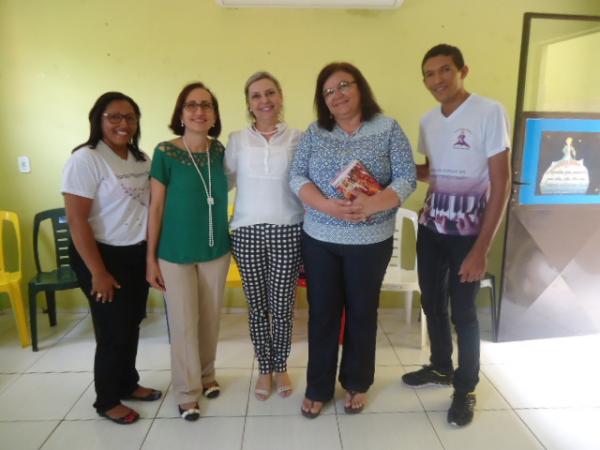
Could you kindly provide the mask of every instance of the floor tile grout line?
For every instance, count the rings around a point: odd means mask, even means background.
[[[38,448],[38,449],[42,449],[47,442],[60,426],[63,422],[63,420],[60,420],[46,437],[39,447]]]
[[[40,446],[39,449],[42,449],[43,447],[54,434],[63,423],[65,422],[68,415],[73,409],[77,403],[81,400],[93,382],[92,379],[86,386],[81,393],[77,398],[52,430],[47,436],[46,438]],[[60,341],[60,340],[56,342],[58,343]]]
[[[558,406],[536,407],[514,407],[497,387],[497,383],[494,383],[491,378],[484,374],[493,390],[508,406],[508,411],[509,411],[513,412],[519,416],[519,421],[523,423],[530,434],[542,447],[544,444],[527,424],[526,418],[522,418],[519,414],[520,411],[553,410],[578,409],[581,406]],[[249,438],[245,434],[248,417],[252,417],[249,410],[250,402],[250,398],[248,395],[246,403],[246,410],[243,416],[232,416],[228,415],[224,416],[207,416],[210,417],[244,417],[244,425],[242,431],[242,442],[241,446],[243,449],[244,439]],[[158,413],[159,407],[150,422],[150,425],[143,441],[142,446],[147,441],[147,437],[149,434],[149,430],[152,429],[154,423],[160,423],[160,420],[165,419],[175,419],[177,418],[162,418],[158,417]],[[437,418],[439,412],[442,411],[435,410],[427,411],[423,409],[427,416],[430,423],[432,423],[431,418]],[[337,408],[334,407],[336,418],[336,422],[338,429],[338,435],[341,435],[342,421],[340,418],[341,414],[337,414]],[[367,413],[365,414],[393,413],[395,414],[410,413],[414,411],[376,411]],[[28,372],[33,374],[54,373],[84,373],[89,371],[74,371],[56,372],[53,371],[49,372]],[[65,423],[76,419],[69,419],[63,418],[58,423],[57,427],[54,428],[50,435],[54,434],[58,426]],[[9,386],[12,386],[12,383],[26,373],[20,372],[14,372],[9,375],[19,375],[12,380]],[[165,372],[170,369],[161,368],[159,369],[156,368],[152,369],[142,369],[145,371],[160,371]],[[491,409],[487,409],[484,411],[507,411],[505,408],[493,408]],[[235,369],[248,370],[247,366],[237,368],[224,367],[221,369]],[[589,405],[584,407],[597,410],[600,406]],[[396,365],[391,366],[386,364],[379,364],[378,367],[399,367]],[[486,366],[496,366],[501,365],[504,363],[491,363]],[[389,342],[391,336],[387,333],[382,333]],[[402,348],[399,346],[395,346],[392,344],[397,357],[397,349]],[[64,342],[64,339],[68,337],[65,335],[56,342]],[[286,414],[272,414],[276,417],[281,416]],[[401,362],[400,367],[409,367],[406,365]],[[42,446],[47,444],[48,437],[42,444]],[[420,404],[422,404],[421,397],[417,396]],[[252,386],[250,383],[248,386],[250,392]],[[0,394],[2,393],[4,389],[0,389]],[[4,421],[0,420],[0,422],[12,422],[10,421]],[[28,422],[26,420],[16,422]],[[95,420],[97,421],[102,420],[97,418]],[[306,367],[298,367],[298,369],[304,368]],[[72,329],[66,333],[72,332]],[[386,341],[383,338],[382,343]],[[57,419],[47,421],[54,421],[59,419]],[[31,422],[36,422],[36,420],[32,420]],[[414,366],[414,364],[410,364],[410,366]],[[253,366],[255,363],[253,360]],[[343,446],[343,441],[341,445]]]
[[[62,420],[66,420],[70,412],[74,409],[77,404],[84,396],[87,391],[94,382],[93,377],[92,378],[92,379],[85,387],[69,409],[68,410],[64,416]]]
[[[0,396],[11,386],[15,383],[25,375],[29,373],[28,370],[40,361],[46,354],[48,350],[45,349],[41,354],[37,355],[37,358],[28,366],[22,370],[14,373],[17,377],[2,388],[0,390]],[[76,322],[70,330],[65,331],[63,335],[56,341],[56,345],[71,331],[88,316],[84,313],[81,318]],[[27,348],[22,350],[28,351],[29,349]],[[64,373],[62,372],[55,372],[58,373]],[[38,353],[32,351],[32,353]]]
[[[139,449],[142,450],[145,443],[158,417],[158,414],[164,403],[166,399],[167,393],[168,392],[171,385],[171,382],[169,382],[165,390],[164,395],[162,395],[160,400],[161,400],[152,418],[149,426],[140,444],[140,445]]]
[[[62,342],[64,338],[89,316],[89,312],[88,312],[84,314],[83,313],[81,318],[75,322],[71,328],[66,330],[62,335],[58,338],[53,346],[49,348],[44,348],[42,352],[39,351],[39,338],[38,341],[38,351],[32,353],[40,353],[39,357],[26,368],[22,373],[28,373],[28,370],[36,364],[42,359],[46,356],[49,350]],[[41,314],[47,314],[42,312],[37,314],[38,316]]]
[[[337,411],[337,405],[336,407],[335,397],[334,400],[334,406],[336,425],[338,433],[338,437],[341,450],[344,450],[344,446],[341,429],[340,424],[340,417]]]
[[[432,418],[429,412],[425,410],[425,414],[427,418],[432,430],[438,441],[441,447],[441,448],[445,450],[446,448],[441,437],[434,426]]]
[[[542,448],[546,448],[541,439],[527,423],[517,412],[514,408],[511,408],[511,411],[531,434],[535,439],[542,447]]]
[[[13,380],[11,380],[5,385],[1,387],[0,388],[0,396],[2,395],[4,391],[5,391],[17,381],[23,374],[21,373],[16,373],[12,374],[6,374],[7,375],[16,375]],[[5,374],[1,374],[4,375],[6,375]]]
[[[498,395],[505,401],[507,405],[509,405],[510,409],[514,410],[514,406],[509,400],[501,391],[496,385],[493,381],[485,372],[486,371],[481,371],[481,372],[488,382],[493,388]]]
[[[248,385],[248,392],[246,398],[246,406],[242,428],[241,440],[240,441],[240,450],[243,450],[244,446],[244,442],[246,431],[246,427],[248,418],[248,414],[250,405],[250,396],[253,390],[252,387],[252,383],[253,379],[252,376],[255,370],[256,358],[253,358],[252,366],[250,373],[250,381]]]

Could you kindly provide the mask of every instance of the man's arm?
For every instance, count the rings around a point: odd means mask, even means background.
[[[429,182],[429,161],[427,157],[425,159],[425,163],[423,164],[416,164],[416,172],[417,180],[423,182]]]
[[[487,263],[487,257],[493,240],[500,224],[508,198],[510,190],[510,152],[507,148],[506,150],[493,156],[488,159],[488,169],[490,181],[490,197],[483,216],[483,220],[481,230],[477,239],[461,265],[459,272],[461,278],[461,282],[471,282],[479,280],[485,276]]]

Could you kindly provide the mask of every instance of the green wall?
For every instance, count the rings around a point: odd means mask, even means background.
[[[600,23],[595,21],[535,20],[531,23],[527,73],[524,96],[524,111],[562,111],[597,112],[600,108],[600,87],[597,82],[600,63],[597,58],[591,57],[596,54],[600,44]]]
[[[398,10],[369,11],[361,10],[223,9],[210,0],[173,0],[169,2],[154,0],[0,0],[0,208],[18,211],[23,224],[26,281],[32,275],[31,224],[34,212],[63,204],[59,191],[62,167],[71,149],[85,139],[88,127],[86,116],[94,100],[105,90],[121,90],[136,99],[142,108],[142,147],[150,153],[157,142],[171,137],[166,125],[177,93],[186,81],[204,80],[218,96],[224,121],[224,142],[229,132],[246,125],[242,86],[248,75],[259,69],[269,70],[279,77],[284,87],[286,120],[292,125],[304,129],[313,119],[311,99],[317,71],[331,60],[349,60],[363,70],[385,112],[397,119],[415,146],[419,117],[436,103],[422,86],[419,67],[422,54],[435,43],[446,42],[461,46],[471,70],[466,85],[469,90],[502,101],[512,117],[516,90],[522,18],[525,11],[583,14],[600,14],[599,0],[505,0],[501,3],[483,0],[406,0]],[[32,173],[22,175],[16,168],[19,154],[31,157]],[[422,184],[405,206],[417,210],[425,192]],[[498,239],[491,257],[493,271],[499,272],[501,244]],[[233,305],[242,304],[237,294],[229,298]],[[70,296],[71,303],[82,304],[78,295]]]

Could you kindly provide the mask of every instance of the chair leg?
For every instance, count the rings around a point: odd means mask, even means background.
[[[413,291],[406,291],[405,294],[405,321],[407,325],[410,325],[412,320],[411,316],[412,316]]]
[[[56,326],[57,322],[56,315],[56,308],[55,291],[45,291],[47,306],[47,310],[49,318],[50,326]]]
[[[31,335],[32,349],[34,352],[38,351],[37,321],[37,291],[29,286],[29,311],[30,321]]]
[[[10,299],[15,319],[20,340],[22,347],[26,347],[31,344],[25,310],[24,300],[20,284],[20,283],[9,283],[9,291]]]
[[[496,292],[495,283],[495,278],[492,274],[490,277],[491,284],[490,299],[491,306],[492,330],[492,341],[497,342],[498,325],[497,308],[497,304],[495,292]]]
[[[420,308],[421,333],[421,349],[424,349],[428,344],[427,320],[422,308]]]

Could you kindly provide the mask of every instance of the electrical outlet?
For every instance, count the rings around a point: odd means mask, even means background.
[[[30,173],[31,171],[30,159],[26,156],[20,156],[19,158],[18,156],[18,161],[19,171],[22,173]]]

